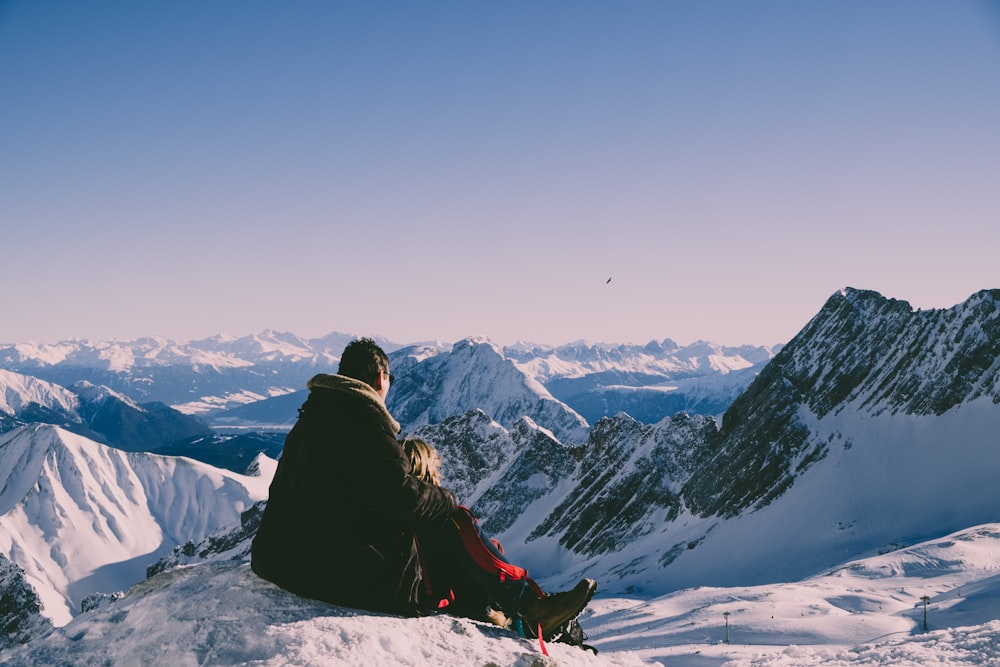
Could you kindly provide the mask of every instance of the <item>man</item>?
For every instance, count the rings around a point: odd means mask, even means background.
[[[319,374],[307,383],[310,393],[288,438],[269,491],[269,499],[252,547],[252,568],[258,575],[300,595],[347,606],[408,615],[418,613],[419,564],[412,536],[415,527],[447,518],[457,507],[451,492],[415,479],[395,437],[400,427],[383,404],[392,380],[387,356],[373,340],[362,339],[349,344],[343,353],[337,375]]]
[[[364,338],[351,342],[343,351],[337,375],[319,374],[307,382],[310,394],[289,434],[269,491],[269,499],[252,546],[251,563],[254,573],[294,593],[340,605],[411,616],[428,612],[421,603],[421,571],[414,535],[418,528],[442,528],[458,508],[452,492],[414,476],[408,459],[396,437],[400,427],[384,405],[392,381],[387,354],[371,339]],[[524,618],[529,627],[541,626],[546,634],[577,615],[590,599],[595,585],[588,579],[571,592],[540,597],[522,581],[502,581],[498,576],[495,587],[497,596],[508,601],[506,614]]]

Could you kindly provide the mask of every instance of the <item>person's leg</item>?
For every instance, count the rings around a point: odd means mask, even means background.
[[[492,603],[507,611],[523,608],[543,594],[536,584],[527,578],[525,570],[508,562],[500,551],[479,531],[478,524],[464,508],[455,512],[449,520],[420,530],[418,536],[420,553],[435,596],[444,597],[452,592],[451,611],[481,619],[485,618],[486,607]]]
[[[526,570],[509,562],[492,541],[483,534],[474,516],[466,508],[459,508],[448,521],[419,532],[418,537],[422,556],[426,561],[429,570],[436,570],[437,574],[431,573],[431,580],[440,591],[448,587],[453,593],[454,612],[483,620],[487,609],[481,605],[483,599],[502,610],[512,621],[524,620],[528,632],[534,634],[541,626],[543,635],[548,635],[579,614],[589,601],[596,588],[596,581],[585,579],[570,591],[548,595],[528,576]]]

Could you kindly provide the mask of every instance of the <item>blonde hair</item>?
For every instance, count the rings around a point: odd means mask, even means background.
[[[440,458],[435,448],[425,441],[417,438],[407,438],[403,440],[403,448],[410,462],[413,475],[419,479],[440,486],[440,475],[439,470]]]

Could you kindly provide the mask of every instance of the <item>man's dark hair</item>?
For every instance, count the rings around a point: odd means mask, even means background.
[[[364,382],[374,387],[378,377],[381,372],[389,373],[389,361],[387,355],[375,341],[370,338],[360,338],[349,343],[344,350],[340,360],[338,373]]]

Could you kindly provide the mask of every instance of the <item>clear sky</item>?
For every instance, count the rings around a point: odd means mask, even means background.
[[[766,344],[786,342],[843,286],[872,289],[922,308],[951,307],[981,289],[1000,287],[1000,2],[983,0],[527,1],[104,1],[0,0],[0,269],[3,273],[0,342],[162,335],[181,340],[275,329],[313,338],[333,331],[383,336],[400,343],[484,335],[498,343],[663,340]]]

